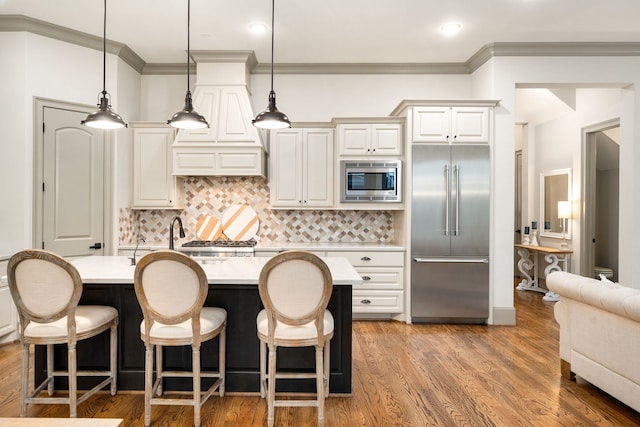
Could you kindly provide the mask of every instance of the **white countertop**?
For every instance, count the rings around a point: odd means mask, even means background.
[[[120,256],[90,256],[71,260],[72,264],[77,268],[84,283],[132,284],[135,268],[128,257]],[[260,271],[269,258],[263,257],[233,257],[229,258],[221,258],[213,263],[201,264],[210,284],[257,284]],[[362,282],[361,277],[347,260],[341,257],[326,257],[322,260],[327,264],[332,274],[334,285],[358,284]]]
[[[281,251],[290,249],[316,251],[328,250],[337,251],[404,251],[406,248],[400,245],[388,243],[364,242],[360,243],[346,242],[259,242],[254,248],[256,252],[265,251]],[[153,242],[139,245],[139,250],[152,250],[168,249],[168,243]],[[131,250],[135,249],[135,245],[121,245],[117,249],[127,250]],[[184,239],[186,241],[177,243],[175,247],[180,246],[188,240]]]

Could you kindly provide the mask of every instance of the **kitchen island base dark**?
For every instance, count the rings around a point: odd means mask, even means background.
[[[227,312],[226,376],[226,392],[259,393],[259,342],[256,329],[256,317],[262,306],[256,285],[210,285],[205,306],[224,308]],[[139,326],[143,316],[132,284],[85,284],[80,304],[89,304],[113,306],[118,310],[120,318],[118,344],[118,390],[144,390],[144,345],[141,339]],[[350,285],[335,285],[328,308],[334,316],[335,324],[334,336],[331,342],[331,352],[330,393],[351,393],[352,346],[352,314],[351,299],[352,289]],[[109,341],[108,334],[102,334],[96,337],[79,342],[77,346],[78,369],[95,370],[108,368]],[[301,348],[278,348],[278,370],[304,371],[313,372],[315,368],[315,351],[313,347]],[[164,363],[167,370],[191,370],[191,346],[180,347],[164,347]],[[218,338],[203,343],[201,350],[201,364],[203,370],[218,368]],[[277,391],[288,392],[315,392],[315,380],[282,380],[277,381]],[[46,378],[46,350],[44,346],[36,346],[34,370],[36,384]],[[188,378],[169,378],[164,381],[165,390],[191,390],[192,381]],[[55,350],[55,369],[65,370],[67,364],[66,345],[56,345]],[[80,378],[78,382],[79,389],[87,389],[100,382],[98,378]],[[65,378],[56,378],[56,388],[67,389],[67,383]],[[203,390],[207,388],[212,380],[204,378],[202,382]]]

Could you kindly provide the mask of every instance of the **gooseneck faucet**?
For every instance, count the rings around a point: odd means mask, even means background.
[[[137,242],[136,246],[134,250],[133,256],[134,257],[130,258],[131,262],[131,265],[134,266],[136,265],[136,253],[140,242],[145,242],[145,239],[143,238],[139,238],[137,241]]]
[[[179,234],[180,238],[182,238],[186,237],[183,227],[182,221],[180,217],[176,216],[171,220],[169,230],[169,249],[172,250],[174,249],[174,236],[173,234],[175,222],[177,221],[179,225]]]

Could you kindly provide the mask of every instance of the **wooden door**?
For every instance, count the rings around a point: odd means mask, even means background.
[[[86,112],[75,111],[44,106],[43,115],[43,143],[42,224],[43,248],[65,256],[92,255],[103,255],[104,216],[103,211],[104,195],[104,131],[81,126],[80,122],[87,116]]]

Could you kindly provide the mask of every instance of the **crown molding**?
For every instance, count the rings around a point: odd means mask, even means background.
[[[274,74],[469,74],[469,70],[467,65],[463,63],[274,63]],[[253,74],[270,74],[271,70],[271,64],[259,64],[253,69]]]
[[[508,57],[563,56],[567,57],[590,56],[612,57],[617,56],[640,56],[640,42],[569,42],[513,43],[498,42],[485,45],[465,62],[461,63],[290,63],[274,64],[274,73],[283,74],[471,74],[493,57]],[[44,21],[22,15],[0,15],[0,31],[11,32],[28,32],[100,51],[104,48],[102,37],[74,30]],[[140,74],[154,75],[186,74],[186,64],[148,64],[125,44],[107,40],[107,52],[115,54]],[[256,74],[271,74],[271,63],[258,64],[254,51],[191,51],[191,55],[195,62],[244,62],[249,73]]]
[[[0,31],[27,32],[88,48],[103,52],[103,38],[90,34],[74,30],[44,21],[21,15],[0,15]],[[141,73],[145,64],[144,60],[125,44],[113,41],[107,39],[106,47],[106,51],[117,56],[139,73]]]

